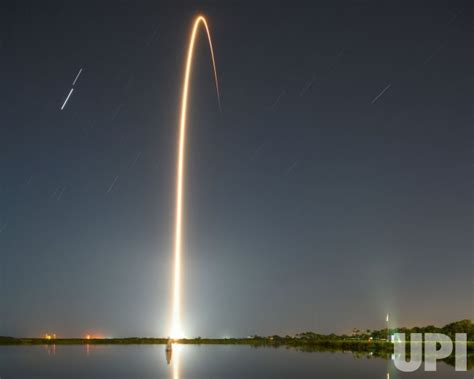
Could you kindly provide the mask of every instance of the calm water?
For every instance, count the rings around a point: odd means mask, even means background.
[[[387,372],[391,379],[408,378],[437,378],[442,379],[473,378],[474,371],[456,373],[453,367],[440,362],[436,373],[425,373],[420,370],[414,373],[400,373],[390,360],[372,357],[355,358],[351,353],[314,353],[300,352],[284,348],[254,348],[246,346],[179,346],[173,352],[171,364],[167,364],[164,345],[138,346],[59,346],[55,347],[29,346],[0,347],[0,379],[41,378],[55,379],[64,378],[99,378],[103,379],[114,378],[140,379],[145,378],[181,379],[274,378],[286,378],[387,379]]]

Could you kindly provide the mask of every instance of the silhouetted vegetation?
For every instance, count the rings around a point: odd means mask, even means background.
[[[387,341],[387,335],[395,333],[405,333],[408,341],[410,333],[443,333],[455,340],[455,333],[466,333],[468,337],[468,352],[474,352],[474,325],[471,320],[463,320],[440,327],[431,326],[409,328],[385,329],[372,331],[368,330],[363,332],[358,329],[354,329],[351,335],[321,334],[313,332],[305,332],[290,336],[280,336],[276,335],[264,337],[257,335],[245,338],[232,338],[212,339],[199,337],[191,339],[180,339],[175,342],[182,344],[238,345],[248,345],[256,347],[279,347],[284,346],[297,349],[301,351],[346,351],[366,353],[378,356],[393,353],[393,344]],[[0,337],[0,345],[75,345],[79,344],[100,345],[111,345],[118,344],[122,345],[151,344],[167,344],[168,338],[123,338],[101,339],[52,339]]]

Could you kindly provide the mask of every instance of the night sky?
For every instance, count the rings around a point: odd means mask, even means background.
[[[72,2],[4,1],[0,11],[0,335],[38,336],[51,331],[61,336],[82,336],[88,332],[104,336],[166,336],[169,329],[178,115],[185,52],[192,19],[199,11],[207,16],[213,37],[222,97],[222,113],[218,108],[209,53],[204,32],[199,40],[193,72],[189,119],[184,266],[184,328],[188,336],[237,336],[297,333],[301,331],[344,332],[357,328],[382,328],[388,311],[395,325],[442,324],[473,316],[473,88],[473,33],[472,2],[383,2],[371,1],[302,3],[214,2],[170,6],[158,1]],[[60,109],[80,68],[84,69],[64,110]]]

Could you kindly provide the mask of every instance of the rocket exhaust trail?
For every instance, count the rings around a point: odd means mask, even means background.
[[[183,204],[184,169],[186,138],[187,113],[188,103],[188,96],[191,74],[196,36],[200,25],[204,26],[207,36],[211,55],[217,94],[218,104],[220,110],[220,97],[216,65],[211,37],[208,25],[206,19],[202,16],[197,16],[194,22],[190,38],[186,61],[182,93],[179,129],[178,154],[176,192],[175,228],[174,245],[174,268],[173,291],[172,318],[172,327],[170,336],[175,339],[184,337],[181,322],[181,276],[182,254],[182,236]]]

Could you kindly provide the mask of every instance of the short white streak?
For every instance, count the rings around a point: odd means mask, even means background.
[[[373,104],[388,90],[391,86],[391,84],[389,84],[372,100],[372,104]]]
[[[119,177],[120,176],[116,176],[113,181],[106,193],[108,194],[114,187]]]
[[[81,68],[75,78],[72,84],[74,86],[76,82],[81,74],[83,69]]]
[[[72,87],[68,95],[61,108],[61,110],[63,110],[67,103],[74,89]]]

